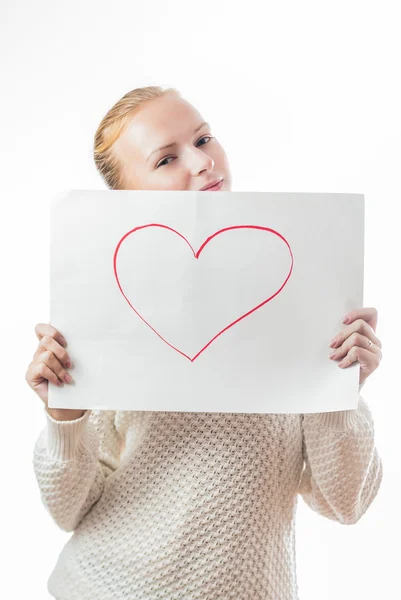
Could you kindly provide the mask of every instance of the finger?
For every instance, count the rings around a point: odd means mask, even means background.
[[[58,343],[64,347],[66,347],[67,343],[65,339],[62,335],[56,328],[49,324],[44,323],[40,323],[35,326],[35,332],[39,340],[39,341],[46,335],[53,337]]]
[[[58,377],[61,380],[70,383],[72,380],[71,376],[69,375],[63,367],[60,362],[54,354],[51,351],[47,350],[38,356],[38,363],[42,362],[48,366]]]
[[[26,379],[29,385],[34,389],[34,383],[39,379],[45,379],[60,387],[63,383],[52,370],[52,369],[43,362],[35,363],[30,367],[27,373]]]
[[[355,362],[359,362],[361,366],[365,373],[369,374],[375,370],[378,366],[381,359],[379,355],[370,351],[366,349],[361,348],[355,345],[348,353],[340,363],[338,363],[338,367],[347,367]]]
[[[329,358],[335,360],[344,358],[345,354],[346,356],[353,346],[358,346],[365,349],[377,354],[382,358],[382,354],[381,350],[376,344],[369,345],[370,338],[358,332],[354,332],[345,340],[343,344],[330,354],[329,353]]]
[[[376,308],[372,307],[366,307],[354,310],[347,313],[342,321],[344,323],[349,324],[353,323],[356,319],[362,319],[366,321],[372,328],[373,332],[377,331],[376,330],[378,319],[378,312]]]
[[[43,336],[38,345],[38,347],[34,355],[34,359],[38,356],[43,353],[44,350],[50,350],[66,368],[72,367],[70,358],[68,353],[54,338],[49,335]]]
[[[375,344],[380,348],[383,346],[380,340],[375,334],[373,330],[369,324],[365,320],[359,319],[347,326],[343,331],[336,335],[330,343],[330,347],[336,348],[340,347],[348,337],[350,337],[353,333],[358,332],[370,339]]]

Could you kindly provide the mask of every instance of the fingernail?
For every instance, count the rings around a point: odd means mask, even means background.
[[[350,320],[351,319],[347,316],[345,316],[342,321],[344,324],[348,323]]]
[[[67,372],[64,377],[64,379],[67,383],[71,383],[72,382],[72,378]]]
[[[71,361],[69,360],[67,360],[65,364],[66,367],[69,368],[71,367]]]
[[[332,358],[336,356],[336,352],[331,352],[333,353],[329,354],[329,358]]]
[[[60,341],[63,346],[66,346],[67,344],[67,343],[64,337],[62,336],[60,336]]]
[[[337,342],[336,343],[336,338],[333,338],[329,344],[330,347],[334,347],[335,346]]]

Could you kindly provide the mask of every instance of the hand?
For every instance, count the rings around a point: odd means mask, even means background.
[[[39,340],[38,347],[34,354],[32,362],[29,365],[25,378],[30,387],[34,390],[44,403],[47,411],[52,417],[58,420],[73,420],[83,416],[85,410],[63,409],[53,409],[48,407],[48,385],[49,381],[58,386],[62,386],[64,381],[70,384],[73,380],[65,369],[72,366],[70,358],[65,348],[67,343],[59,331],[49,324],[38,323],[35,328],[35,332]]]
[[[346,329],[334,337],[329,345],[337,350],[328,356],[332,359],[342,359],[338,366],[342,368],[347,367],[357,361],[360,363],[360,375],[359,384],[361,385],[366,379],[379,365],[382,358],[382,344],[379,339],[375,334],[378,318],[378,311],[374,308],[361,308],[348,313],[342,322],[347,324]]]

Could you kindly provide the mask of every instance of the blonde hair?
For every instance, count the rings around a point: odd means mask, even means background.
[[[170,92],[180,95],[179,91],[174,88],[168,88],[164,89],[160,86],[146,86],[148,87],[137,88],[132,90],[126,94],[109,110],[100,123],[96,131],[94,138],[94,143],[93,154],[96,167],[107,186],[111,189],[121,189],[123,185],[120,166],[115,155],[113,155],[112,146],[126,128],[135,112],[147,101],[164,95]]]

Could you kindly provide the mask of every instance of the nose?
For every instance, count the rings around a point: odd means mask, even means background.
[[[214,160],[209,156],[200,148],[193,147],[187,154],[187,159],[189,167],[193,176],[195,176],[205,171],[211,171],[214,166]]]

